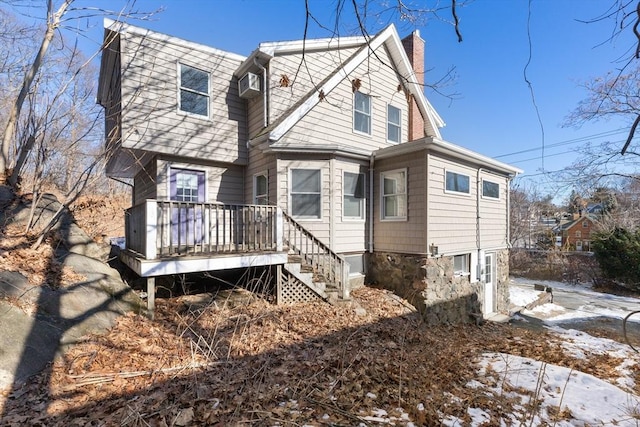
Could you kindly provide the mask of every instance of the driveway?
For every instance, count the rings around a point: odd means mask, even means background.
[[[578,285],[568,285],[560,282],[538,281],[520,278],[513,278],[510,284],[512,299],[518,299],[519,303],[526,302],[526,296],[530,295],[529,300],[533,301],[540,292],[534,289],[535,283],[552,288],[553,303],[543,304],[529,310],[523,308],[513,321],[515,325],[528,327],[543,326],[551,327],[556,326],[566,329],[574,329],[624,342],[623,327],[623,319],[633,311],[640,310],[640,299],[632,297],[623,297],[594,291],[586,286]],[[636,347],[640,342],[640,313],[631,317],[627,324],[628,338]]]

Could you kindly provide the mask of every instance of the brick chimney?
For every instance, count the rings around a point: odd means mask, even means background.
[[[425,42],[420,36],[419,30],[416,30],[408,36],[401,40],[412,67],[415,72],[418,83],[424,86],[425,76],[424,65],[425,61],[424,57],[425,51]],[[408,140],[410,141],[421,138],[425,136],[424,128],[425,126],[424,119],[419,110],[415,100],[412,96],[408,98],[409,104],[409,121]],[[421,90],[425,89],[422,86]]]

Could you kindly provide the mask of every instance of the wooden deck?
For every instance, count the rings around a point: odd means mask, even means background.
[[[349,299],[350,290],[348,264],[343,257],[333,251],[302,226],[276,206],[256,205],[235,205],[150,200],[126,210],[125,219],[126,249],[120,253],[122,261],[138,275],[147,279],[148,301],[149,312],[153,313],[156,277],[169,275],[265,266],[278,266],[278,280],[277,289],[282,290],[281,273],[285,269],[297,279],[301,285],[313,290],[322,298],[328,299],[323,289],[330,287],[336,291],[339,299]],[[313,272],[307,275],[299,273],[300,265],[304,265]],[[300,260],[292,263],[289,254],[294,255]]]
[[[122,260],[141,277],[147,277],[235,268],[281,264],[286,263],[286,253],[283,249],[283,214],[281,209],[275,206],[255,205],[228,205],[212,203],[161,201],[150,199],[127,210],[125,217],[126,250],[122,254]]]

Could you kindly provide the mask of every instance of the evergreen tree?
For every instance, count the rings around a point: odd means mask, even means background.
[[[607,278],[620,281],[636,289],[640,289],[640,230],[632,231],[617,226],[612,232],[596,234],[592,242],[592,248],[604,276]]]

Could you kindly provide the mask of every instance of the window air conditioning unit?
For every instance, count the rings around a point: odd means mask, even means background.
[[[248,72],[238,81],[239,96],[242,98],[249,99],[254,97],[260,94],[260,76],[256,74]]]

